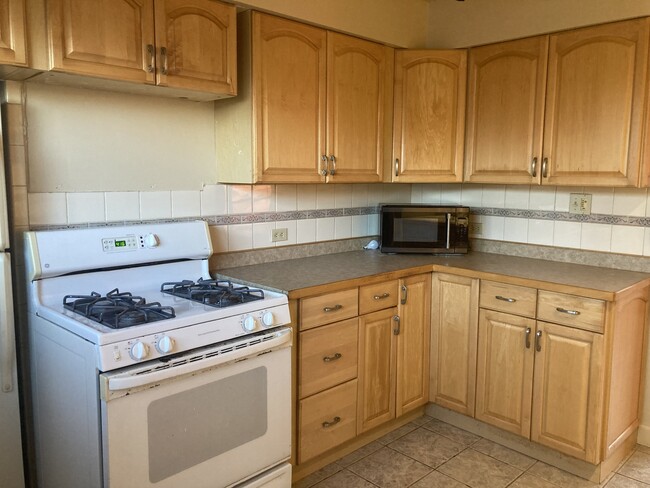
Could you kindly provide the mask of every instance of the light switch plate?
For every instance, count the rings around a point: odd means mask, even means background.
[[[580,214],[587,215],[591,214],[591,210],[592,194],[585,194],[571,193],[570,196],[569,213],[574,214]]]

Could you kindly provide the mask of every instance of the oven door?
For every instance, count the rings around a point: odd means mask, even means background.
[[[228,487],[258,475],[271,467],[287,461],[291,453],[290,439],[291,329],[285,328],[274,332],[246,338],[236,342],[194,351],[166,362],[157,360],[124,370],[100,375],[105,486],[113,487],[193,487]]]

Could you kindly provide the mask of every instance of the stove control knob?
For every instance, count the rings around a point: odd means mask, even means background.
[[[242,323],[243,329],[246,331],[254,331],[256,327],[256,323],[255,319],[251,315],[247,315],[244,319]]]
[[[265,327],[271,327],[274,323],[275,319],[273,313],[269,311],[262,313],[262,322]]]
[[[148,346],[140,341],[137,341],[132,345],[130,350],[130,354],[133,359],[137,361],[141,361],[148,356]]]
[[[144,236],[144,243],[147,248],[154,248],[158,247],[160,243],[160,239],[159,238],[156,234],[151,233]]]
[[[155,347],[159,353],[164,354],[170,353],[174,347],[174,340],[167,336],[161,336],[156,343]]]

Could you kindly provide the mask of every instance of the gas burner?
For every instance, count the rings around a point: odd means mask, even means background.
[[[65,308],[111,328],[118,329],[176,317],[173,307],[163,306],[157,302],[147,303],[145,299],[128,292],[120,292],[117,288],[102,296],[98,293],[92,291],[90,295],[66,295],[63,299],[63,304]]]
[[[195,282],[191,280],[185,280],[178,282],[166,282],[161,285],[161,291],[175,296],[199,302],[219,308],[224,308],[230,306],[263,299],[265,294],[262,290],[250,288],[246,286],[237,286],[229,281],[200,279]]]

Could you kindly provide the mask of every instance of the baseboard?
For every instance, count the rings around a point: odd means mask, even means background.
[[[640,425],[638,429],[638,432],[637,443],[646,446],[650,446],[650,426]]]

